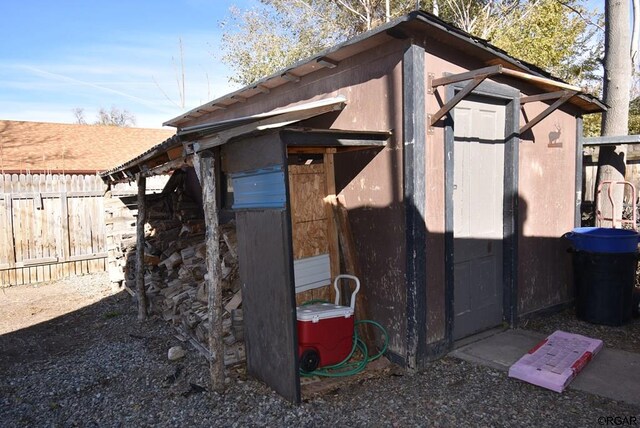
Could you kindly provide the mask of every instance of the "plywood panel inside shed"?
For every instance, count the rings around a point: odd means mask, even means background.
[[[293,234],[293,246],[294,260],[314,256],[328,252],[327,235],[327,217],[323,202],[325,195],[325,180],[323,164],[312,164],[308,165],[289,165],[289,178],[291,213]]]
[[[329,222],[323,200],[326,195],[326,181],[324,164],[310,164],[308,165],[289,165],[289,187],[291,211],[293,250],[294,258],[296,260],[319,255],[329,253],[328,234]],[[330,300],[329,286],[324,286],[316,289],[298,293],[296,299],[298,304],[314,299]]]

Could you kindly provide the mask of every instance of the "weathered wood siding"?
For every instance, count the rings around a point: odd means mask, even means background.
[[[518,310],[520,315],[573,300],[573,291],[570,255],[566,252],[567,246],[559,237],[574,227],[575,181],[576,120],[574,116],[564,111],[558,110],[531,129],[534,133],[521,136],[520,148],[519,179],[519,219],[520,223],[518,269]],[[526,104],[525,110],[529,119],[533,118],[547,106],[542,103]]]
[[[18,285],[59,279],[66,277],[104,271],[107,267],[108,233],[109,229],[112,244],[119,241],[122,234],[135,233],[136,206],[126,206],[126,196],[135,194],[135,186],[118,183],[106,204],[104,196],[107,188],[98,175],[27,174],[2,174],[0,178],[0,286]],[[150,181],[149,192],[161,191],[167,177],[153,177]]]
[[[239,270],[242,286],[245,346],[247,350],[247,370],[250,375],[262,380],[290,401],[300,402],[297,344],[290,208],[287,201],[282,201],[281,207],[256,205],[246,209],[242,208],[236,210]],[[271,167],[282,167],[283,177],[272,186],[286,194],[287,181],[286,149],[276,133],[253,138],[247,138],[227,144],[221,147],[222,169],[227,174],[244,173]],[[258,158],[254,155],[259,149],[265,156]],[[237,197],[237,187],[233,190]]]

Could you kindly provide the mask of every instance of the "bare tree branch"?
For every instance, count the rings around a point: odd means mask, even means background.
[[[160,91],[165,97],[168,101],[175,105],[176,107],[181,108],[181,106],[170,98],[162,88],[159,84],[154,76],[152,76],[152,78],[155,84]]]
[[[589,25],[593,26],[600,30],[604,32],[604,28],[597,23],[585,17],[582,12],[569,4],[566,1],[562,0],[556,0],[558,3],[576,13],[583,21]],[[634,3],[638,1],[639,0],[634,0]]]
[[[638,68],[638,46],[640,35],[640,0],[633,0],[632,4],[633,6],[632,16],[633,22],[631,42],[631,57],[634,71]]]

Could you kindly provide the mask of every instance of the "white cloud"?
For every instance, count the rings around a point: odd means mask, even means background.
[[[25,62],[0,61],[0,91],[4,94],[0,103],[0,119],[66,122],[73,121],[72,109],[77,107],[84,108],[89,119],[99,107],[115,106],[129,110],[136,116],[139,126],[159,127],[165,121],[231,91],[236,88],[227,83],[227,69],[217,60],[210,53],[218,35],[212,32],[199,32],[182,35],[186,99],[184,107],[177,107],[179,100],[178,82],[182,75],[178,37],[161,34],[132,34],[111,36],[109,43],[76,46],[58,49],[53,59],[43,59]]]

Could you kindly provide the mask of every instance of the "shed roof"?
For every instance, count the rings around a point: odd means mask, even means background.
[[[545,100],[551,92],[560,99],[547,110],[553,110],[566,101],[585,113],[601,112],[607,108],[597,97],[578,92],[580,88],[571,86],[540,68],[510,56],[504,51],[492,45],[487,41],[473,36],[426,12],[416,11],[346,41],[243,88],[198,107],[164,123],[178,128],[177,134],[144,153],[102,174],[103,179],[114,181],[132,179],[135,173],[183,166],[189,151],[183,149],[183,145],[197,139],[201,149],[217,145],[215,133],[238,127],[244,134],[258,118],[279,116],[282,112],[278,109],[250,116],[217,121],[215,111],[220,111],[239,103],[252,102],[254,97],[267,96],[271,90],[284,85],[295,85],[305,76],[324,68],[334,68],[343,60],[381,45],[393,39],[424,38],[428,41],[438,43],[476,59],[485,64],[486,68],[471,72],[476,74],[486,69],[494,70],[490,75],[501,74],[501,79],[522,80],[539,89]],[[213,121],[203,124],[191,125],[204,115],[210,116]],[[547,115],[546,110],[524,127],[530,127]],[[283,109],[309,108],[307,101]],[[557,88],[572,89],[566,93],[559,93]],[[210,140],[203,143],[202,139]],[[283,122],[280,126],[288,125]]]
[[[173,135],[172,130],[70,124],[1,120],[0,125],[0,171],[10,173],[31,171],[35,172],[93,173],[111,168],[137,155]]]
[[[564,83],[566,83],[539,67],[511,56],[505,51],[493,45],[486,40],[476,37],[429,13],[421,11],[415,11],[357,36],[331,48],[327,49],[312,57],[304,59],[288,67],[249,85],[193,109],[164,123],[164,125],[180,127],[188,125],[191,120],[241,102],[245,102],[252,97],[267,93],[271,90],[283,85],[296,83],[304,76],[326,67],[333,68],[342,60],[380,45],[393,38],[405,38],[420,35],[479,59],[488,66],[497,65]],[[581,94],[574,97],[568,102],[586,113],[599,112],[607,108],[599,99],[588,94]],[[533,82],[534,86],[538,86],[544,91],[557,90],[552,86]]]
[[[346,100],[343,96],[337,96],[277,109],[268,112],[184,128],[178,131],[176,135],[153,147],[142,154],[116,167],[101,174],[103,179],[115,182],[132,180],[135,174],[142,172],[147,175],[165,172],[185,165],[186,155],[227,143],[232,139],[245,135],[262,133],[274,129],[282,129],[297,122],[326,113],[344,108]],[[319,130],[304,128],[287,128],[288,133],[296,132],[300,135],[315,135],[315,139],[333,147],[337,150],[347,147],[359,149],[368,146],[377,146],[389,138],[390,133],[385,131],[377,132],[366,131],[324,130],[324,140],[319,134]],[[191,142],[195,144],[188,144],[188,150],[183,149],[183,144]],[[300,145],[307,145],[302,140]]]

